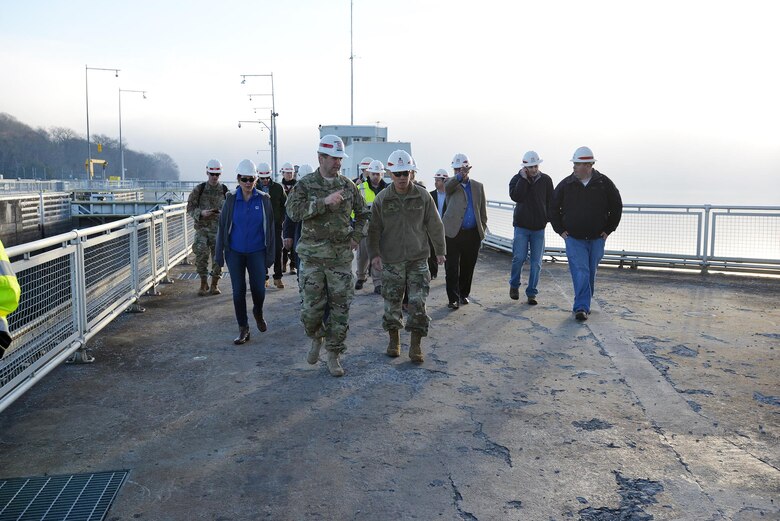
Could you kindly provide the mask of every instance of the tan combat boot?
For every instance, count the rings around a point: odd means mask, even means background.
[[[317,364],[319,358],[320,350],[322,346],[324,338],[320,337],[316,337],[312,339],[311,347],[307,355],[306,359],[308,363],[312,365]]]
[[[280,289],[284,289],[285,287],[285,286],[281,279],[274,279],[274,284],[276,288]]]
[[[339,361],[339,353],[334,351],[328,351],[327,366],[331,376],[338,377],[344,376],[345,372]]]
[[[388,357],[392,357],[394,358],[400,356],[400,333],[398,329],[388,329],[389,341],[386,353]]]
[[[221,291],[218,286],[220,278],[212,276],[211,283],[210,294],[213,295],[217,295],[221,294]]]
[[[424,359],[421,348],[421,336],[419,332],[412,331],[411,335],[411,339],[409,352],[409,356],[412,362],[419,363],[424,362]]]
[[[201,276],[201,285],[199,290],[198,293],[199,296],[205,296],[209,294],[208,276]]]

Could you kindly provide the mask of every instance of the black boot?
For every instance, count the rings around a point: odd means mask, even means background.
[[[263,313],[261,312],[253,312],[254,317],[259,331],[263,332],[267,331],[267,324],[265,320],[264,321]]]
[[[238,337],[234,339],[234,344],[239,345],[246,343],[250,338],[250,331],[248,326],[239,328],[239,333]]]

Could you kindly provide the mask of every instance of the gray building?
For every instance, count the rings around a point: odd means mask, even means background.
[[[411,143],[398,141],[388,142],[387,137],[387,128],[369,125],[320,125],[320,137],[330,134],[335,134],[343,140],[346,148],[345,152],[349,157],[342,162],[342,174],[351,179],[358,177],[358,165],[362,158],[367,156],[386,163],[388,156],[394,151],[399,149],[404,150],[411,155]]]

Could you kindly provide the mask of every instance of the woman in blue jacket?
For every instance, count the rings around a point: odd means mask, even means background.
[[[263,313],[266,267],[273,263],[275,254],[274,219],[269,195],[255,189],[256,177],[256,167],[251,160],[245,159],[240,162],[236,169],[238,186],[234,194],[229,192],[221,210],[215,250],[217,264],[222,266],[227,262],[232,287],[234,307],[240,333],[233,343],[237,345],[246,343],[250,339],[246,302],[246,273],[248,272],[253,305],[253,315],[260,333],[268,329]]]

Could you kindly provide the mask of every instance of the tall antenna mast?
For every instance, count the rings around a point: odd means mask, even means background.
[[[353,0],[350,0],[350,57],[351,79],[351,109],[350,124],[354,126],[354,64],[353,41]]]

